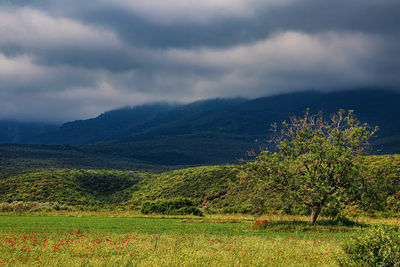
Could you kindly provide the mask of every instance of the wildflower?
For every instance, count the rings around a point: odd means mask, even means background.
[[[258,220],[254,222],[253,225],[254,226],[258,227],[259,226],[265,226],[270,223],[266,220]]]

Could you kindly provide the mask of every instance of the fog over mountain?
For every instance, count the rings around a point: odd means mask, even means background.
[[[258,151],[262,147],[269,146],[271,123],[287,120],[291,114],[301,116],[308,107],[312,113],[322,111],[327,118],[341,108],[355,110],[356,117],[362,122],[368,123],[371,127],[380,126],[376,137],[372,138],[368,154],[383,154],[400,153],[400,117],[398,111],[400,104],[400,93],[381,89],[370,90],[366,89],[326,93],[312,91],[292,93],[254,99],[233,98],[203,100],[187,104],[154,103],[130,108],[117,109],[105,112],[91,119],[71,121],[59,127],[41,124],[0,123],[0,143],[36,144],[36,146],[26,145],[0,146],[4,148],[35,155],[49,149],[62,155],[64,150],[82,153],[89,157],[121,158],[150,164],[179,165],[214,164],[236,163],[245,158],[250,150]],[[39,149],[36,153],[30,149]]]
[[[170,101],[187,103],[201,99],[237,97],[254,98],[312,89],[320,91],[339,91],[352,88],[387,88],[400,91],[400,45],[400,26],[399,22],[400,4],[399,0],[326,0],[238,0],[170,1],[156,0],[140,1],[118,0],[111,1],[103,0],[82,1],[74,0],[7,0],[0,2],[0,120],[12,120],[54,122],[62,122],[93,117],[107,110],[125,106],[133,106],[156,101]]]

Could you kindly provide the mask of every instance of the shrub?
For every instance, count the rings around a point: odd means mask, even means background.
[[[76,209],[74,207],[63,204],[61,204],[57,202],[32,202],[15,201],[10,203],[3,202],[5,203],[0,203],[0,212],[15,212],[19,213],[26,212],[50,211],[54,211],[65,210],[72,211]]]
[[[202,212],[197,208],[192,200],[185,198],[175,198],[177,199],[162,200],[150,201],[146,201],[142,204],[141,209],[142,214],[154,214],[152,213],[158,214],[177,215],[181,215],[190,214],[198,216],[202,216]]]
[[[13,208],[10,203],[0,203],[0,212],[12,212],[13,210]]]
[[[392,227],[384,225],[380,225],[372,228],[360,236],[352,238],[342,246],[344,253],[344,257],[338,261],[341,266],[400,266],[400,238],[399,229],[396,227]]]

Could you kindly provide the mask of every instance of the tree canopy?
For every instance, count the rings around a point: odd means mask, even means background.
[[[359,179],[357,157],[362,154],[368,144],[368,140],[377,131],[377,127],[371,130],[367,124],[361,124],[354,116],[353,111],[340,110],[335,114],[330,116],[329,120],[324,119],[322,112],[311,116],[308,109],[302,117],[291,116],[289,121],[284,121],[278,130],[277,123],[273,125],[274,134],[271,141],[276,145],[276,151],[265,149],[251,162],[247,163],[244,168],[244,173],[247,178],[258,183],[263,190],[271,192],[273,191],[281,193],[281,196],[303,205],[308,206],[311,211],[310,222],[314,224],[324,205],[336,196],[357,185]]]

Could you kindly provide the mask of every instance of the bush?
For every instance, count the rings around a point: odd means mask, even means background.
[[[185,198],[177,198],[175,199],[166,200],[148,201],[144,202],[141,207],[141,212],[144,214],[151,214],[155,213],[155,214],[178,215],[183,215],[190,214],[198,216],[203,216],[202,212],[197,208],[192,200]]]
[[[58,211],[62,210],[71,211],[75,210],[75,208],[64,204],[60,204],[59,202],[32,202],[15,201],[10,203],[5,203],[7,202],[0,203],[0,212],[15,212],[19,213],[26,212],[50,211]]]
[[[399,229],[396,227],[392,227],[384,225],[380,225],[372,228],[363,234],[357,237],[351,238],[347,243],[342,246],[344,253],[344,258],[340,259],[339,262],[341,266],[400,266],[400,238]]]

